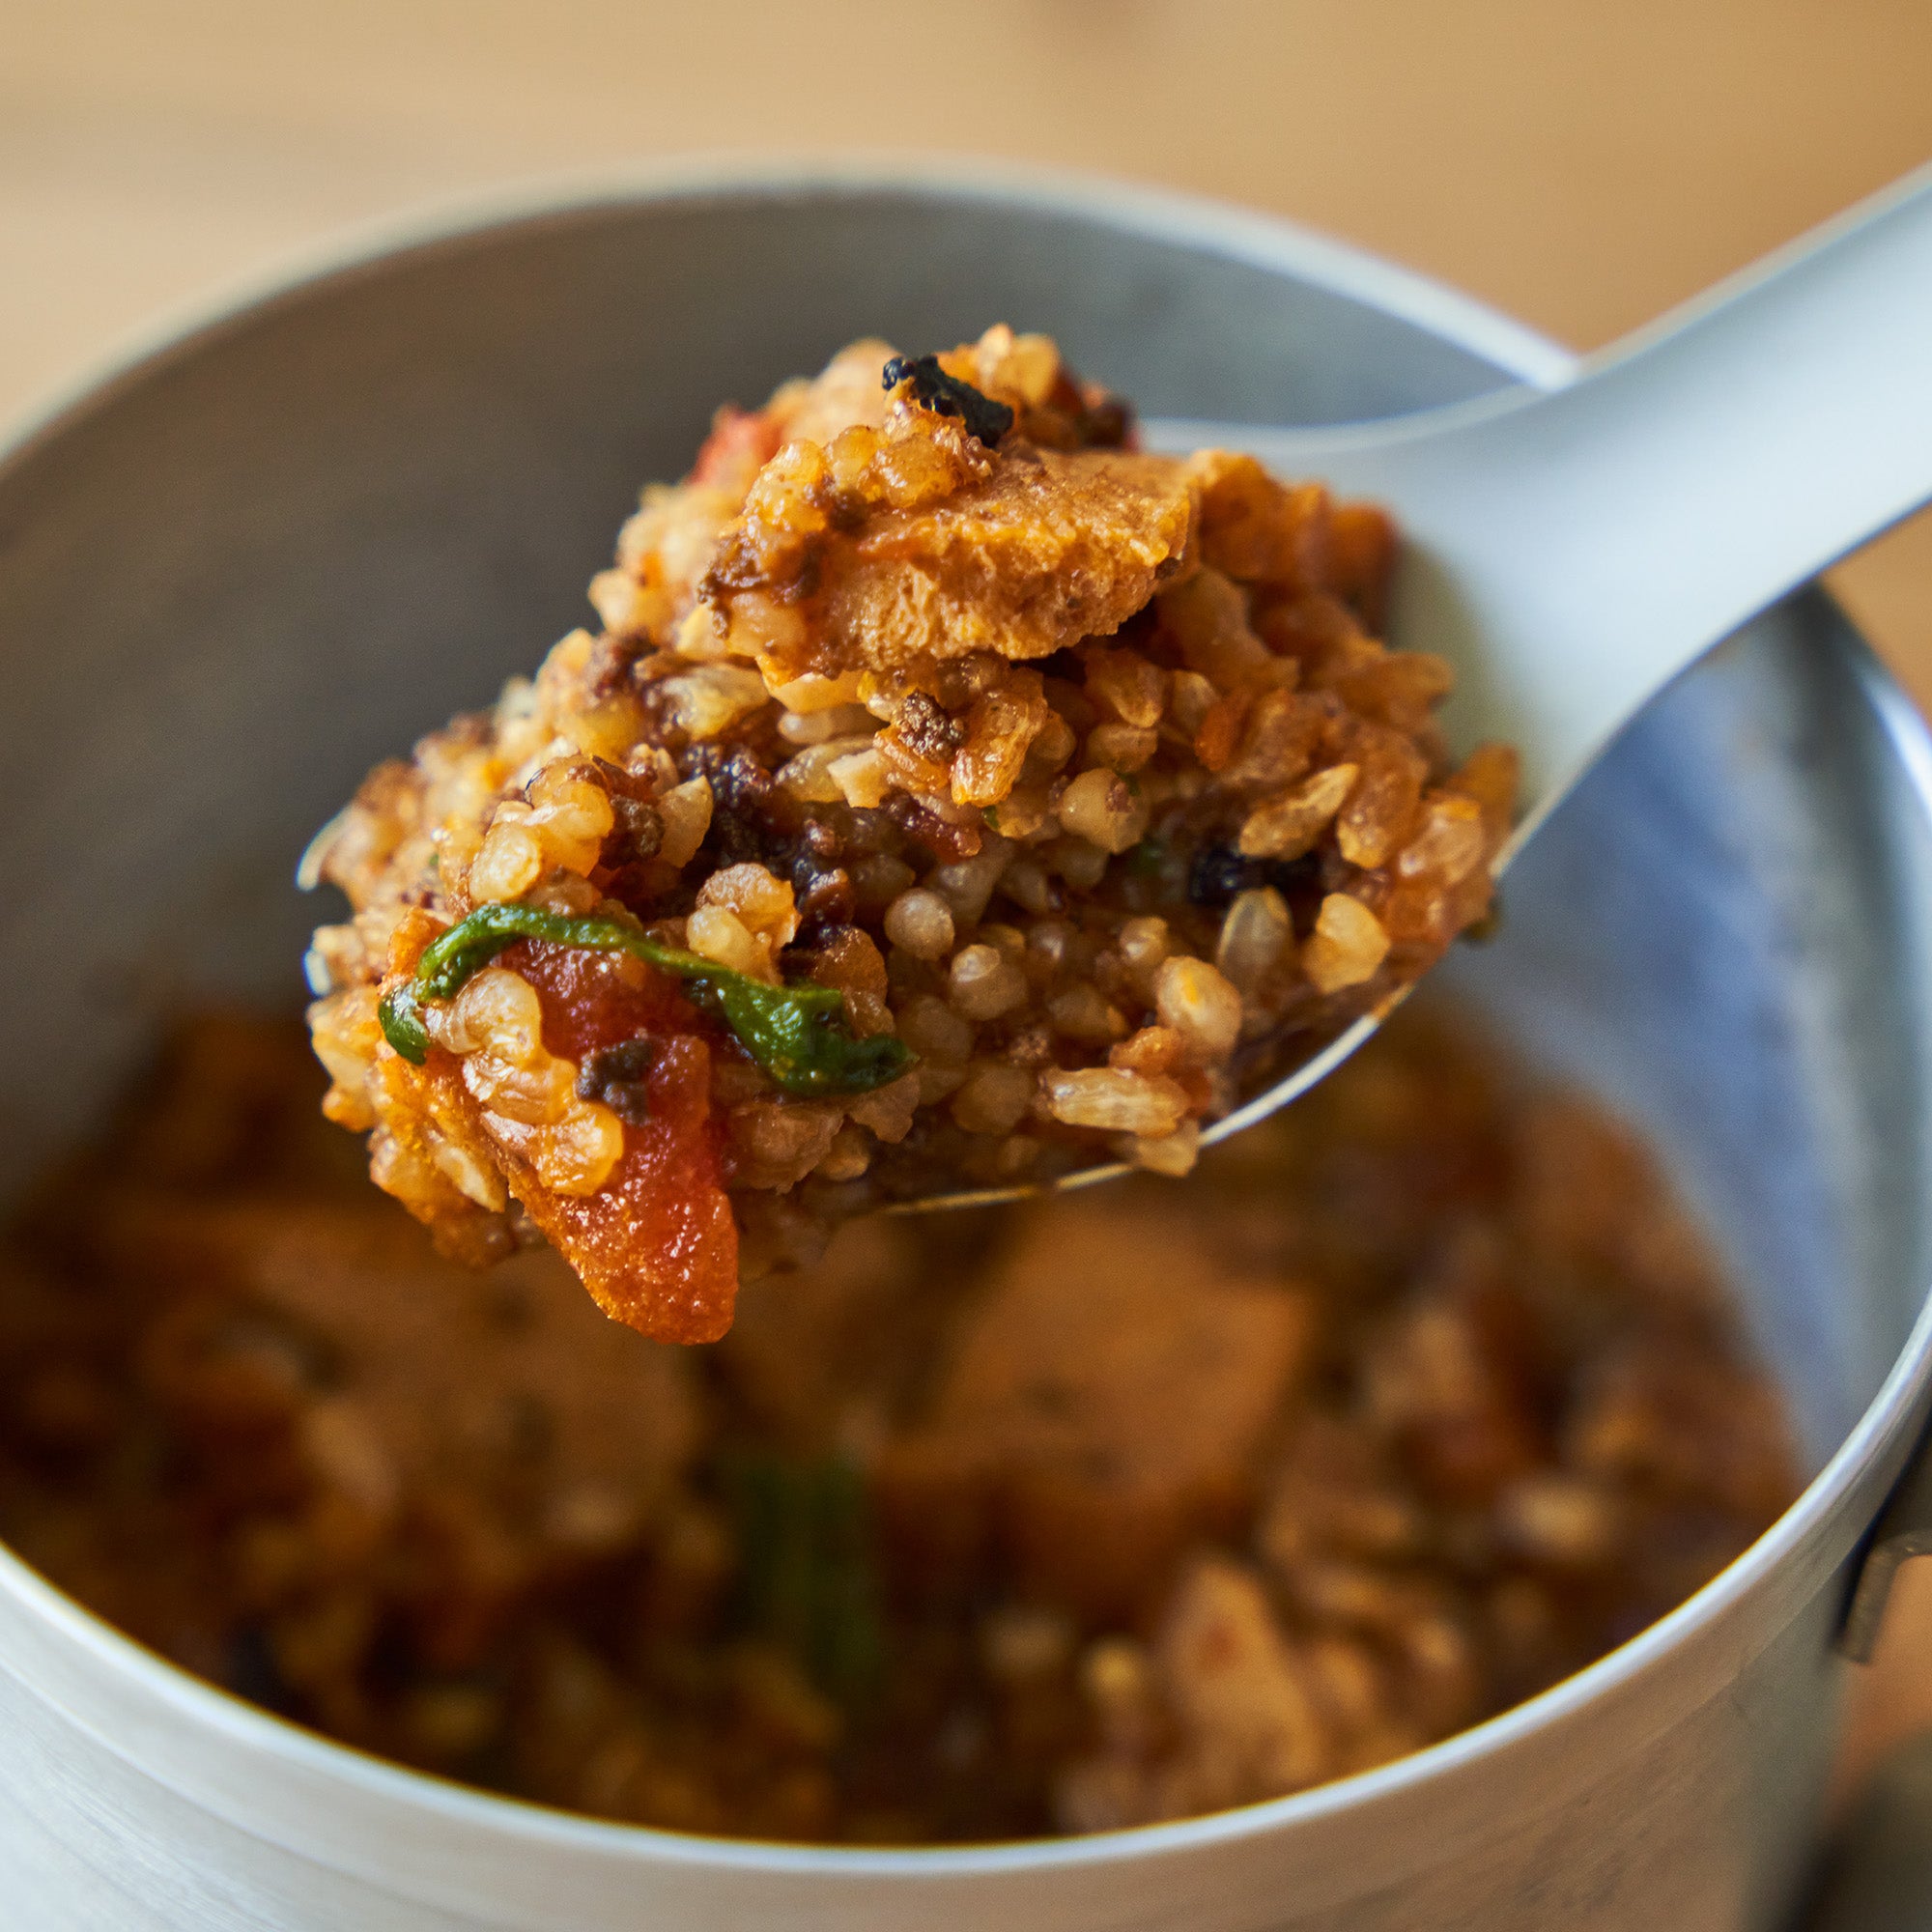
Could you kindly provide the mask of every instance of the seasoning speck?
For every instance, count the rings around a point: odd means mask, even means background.
[[[915,400],[932,412],[960,418],[969,434],[990,448],[1012,427],[1016,416],[1012,409],[988,397],[969,384],[945,372],[934,354],[914,358],[896,355],[886,362],[881,376],[887,392],[909,381]]]

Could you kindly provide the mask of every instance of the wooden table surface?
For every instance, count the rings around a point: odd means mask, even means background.
[[[695,149],[944,150],[1087,167],[1194,189],[1288,214],[1452,282],[1580,348],[1610,340],[1932,156],[1932,5],[1926,0],[1634,0],[1594,8],[1554,0],[989,0],[945,9],[907,0],[666,6],[657,0],[335,0],[301,10],[246,0],[7,0],[0,8],[0,421],[163,313],[355,222],[507,180]],[[1932,519],[1919,518],[1834,573],[1835,586],[1921,702],[1932,702]],[[1889,1742],[1932,1724],[1932,1561],[1908,1566],[1879,1661],[1855,1693],[1842,1784],[1848,1790]]]

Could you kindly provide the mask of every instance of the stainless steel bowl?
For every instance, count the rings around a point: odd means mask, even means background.
[[[1733,641],[1650,709],[1511,878],[1505,938],[1455,972],[1536,1053],[1645,1121],[1730,1260],[1805,1434],[1814,1480],[1775,1529],[1695,1599],[1605,1660],[1521,1708],[1394,1765],[1296,1797],[1186,1824],[1065,1842],[935,1852],[838,1852],[714,1841],[573,1819],[414,1776],[324,1742],[197,1683],[120,1637],[13,1559],[0,1555],[0,1853],[9,1925],[26,1928],[689,1928],[1356,1929],[1771,1927],[1786,1915],[1813,1835],[1849,1591],[1932,1401],[1928,1163],[1932,751],[1916,718],[1829,602],[1807,593]],[[308,907],[289,885],[295,854],[368,763],[494,685],[571,624],[640,477],[679,471],[720,397],[753,398],[867,330],[923,349],[1006,319],[1059,334],[1076,362],[1164,413],[1297,423],[1376,415],[1564,373],[1561,353],[1458,297],[1275,222],[1169,197],[1052,178],[812,167],[655,174],[527,201],[371,246],[190,329],[28,428],[0,464],[0,638],[7,652],[0,946],[14,990],[0,1012],[0,1182],[10,1187],[85,1124],[170,1003],[212,990],[293,1003]]]

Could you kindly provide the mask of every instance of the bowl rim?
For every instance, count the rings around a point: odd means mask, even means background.
[[[1114,1863],[1214,1847],[1311,1823],[1431,1782],[1553,1726],[1649,1670],[1761,1584],[1821,1531],[1849,1493],[1882,1469],[1932,1392],[1932,1295],[1877,1392],[1846,1436],[1776,1522],[1716,1577],[1638,1634],[1542,1693],[1409,1755],[1298,1793],[1195,1818],[1068,1837],[900,1849],[825,1846],[712,1836],[604,1820],[497,1794],[401,1766],[277,1717],[191,1674],[115,1629],[0,1545],[0,1591],[105,1672],[194,1727],[313,1776],[471,1830],[582,1857],[801,1880],[964,1877]],[[1465,294],[1293,221],[1220,200],[1088,172],[966,157],[875,154],[810,156],[723,153],[547,175],[425,203],[298,247],[128,333],[0,426],[0,477],[180,359],[201,354],[277,310],[409,261],[487,244],[507,230],[564,227],[618,209],[680,202],[860,197],[895,192],[1059,214],[1230,256],[1363,302],[1468,351],[1517,381],[1549,388],[1567,381],[1579,359],[1550,339]],[[1918,809],[1932,819],[1932,728],[1852,630],[1853,674],[1899,760]],[[120,1758],[139,1766],[142,1756],[35,1684],[29,1686]]]

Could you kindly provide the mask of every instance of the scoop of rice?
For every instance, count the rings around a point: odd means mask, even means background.
[[[918,363],[863,341],[753,412],[725,408],[682,483],[648,487],[590,595],[601,628],[574,631],[485,715],[460,719],[367,779],[321,856],[355,916],[315,935],[312,1037],[332,1077],[330,1118],[370,1137],[371,1172],[461,1257],[485,1262],[540,1234],[560,1248],[610,1314],[669,1340],[721,1335],[741,1275],[809,1259],[833,1221],[897,1198],[1052,1177],[1107,1158],[1185,1173],[1202,1125],[1283,1063],[1393,996],[1486,911],[1514,797],[1514,758],[1498,746],[1453,765],[1433,718],[1452,680],[1442,661],[1377,640],[1396,540],[1387,517],[1224,451],[1173,460],[1137,451],[1126,408],[1069,373],[1049,339],[1001,328]]]

